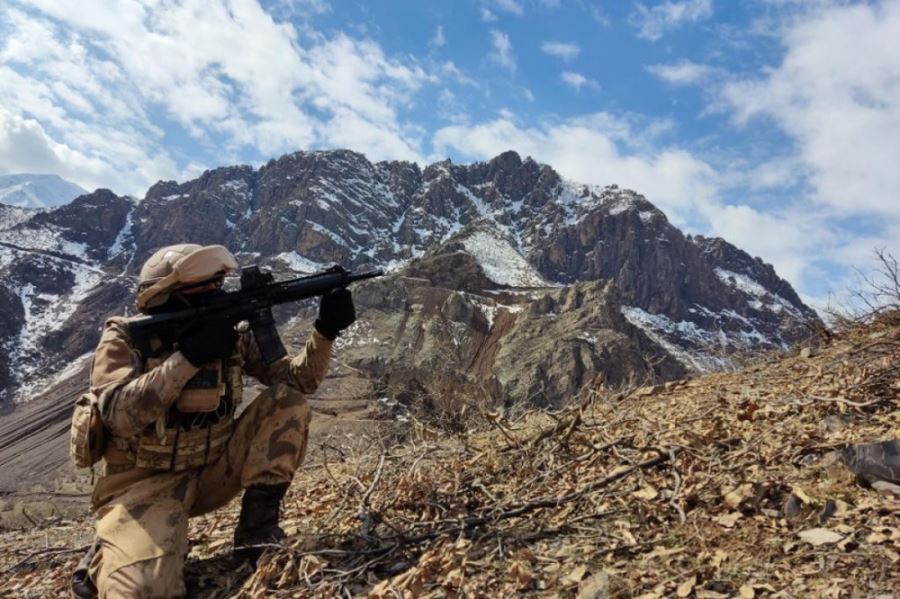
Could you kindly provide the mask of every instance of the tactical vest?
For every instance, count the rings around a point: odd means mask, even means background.
[[[138,437],[126,440],[115,438],[114,443],[128,456],[121,466],[109,464],[107,470],[108,474],[128,466],[176,472],[201,467],[213,462],[221,456],[233,431],[235,410],[242,398],[242,360],[237,348],[230,358],[206,363],[186,384],[181,393],[166,415],[145,429]],[[161,364],[170,354],[144,360],[143,373],[149,372]]]

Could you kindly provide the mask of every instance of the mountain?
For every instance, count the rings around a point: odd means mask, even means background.
[[[0,203],[21,208],[30,208],[34,209],[51,208],[64,205],[78,196],[88,193],[79,186],[56,175],[29,174],[0,175]]]
[[[486,396],[556,403],[600,375],[614,385],[630,379],[661,380],[728,365],[737,353],[788,348],[822,323],[770,266],[722,240],[684,235],[641,194],[614,186],[589,186],[565,180],[552,168],[509,151],[485,162],[459,166],[445,160],[423,168],[408,162],[371,162],[356,152],[340,150],[293,153],[259,167],[218,167],[189,182],[160,181],[139,201],[102,190],[80,196],[69,205],[12,220],[0,233],[0,301],[5,325],[0,333],[0,388],[6,400],[31,398],[66,366],[84,361],[96,342],[102,317],[128,309],[139,265],[159,246],[187,241],[228,245],[243,264],[258,262],[288,277],[337,263],[353,268],[385,267],[391,275],[358,292],[371,303],[357,327],[379,329],[377,344],[353,331],[355,363],[386,382],[422,392],[439,383],[432,365],[444,363],[454,383],[482,387]],[[288,337],[292,326],[309,326],[281,310]]]

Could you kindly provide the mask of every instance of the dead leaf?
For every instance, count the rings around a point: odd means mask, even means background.
[[[641,489],[632,493],[632,496],[636,497],[640,499],[651,500],[655,499],[659,494],[656,488],[648,484],[644,484]]]
[[[534,579],[534,575],[528,566],[521,562],[516,561],[507,569],[507,576],[515,583],[517,590],[523,591],[529,589]]]
[[[714,519],[721,525],[726,528],[733,528],[738,520],[743,516],[740,512],[732,512],[732,513],[720,515]]]
[[[818,546],[837,543],[843,539],[843,535],[827,529],[821,528],[816,528],[803,531],[797,534],[801,539],[815,546]]]
[[[752,495],[753,484],[745,483],[732,490],[724,496],[724,501],[730,508],[735,509],[743,502],[753,496]]]
[[[753,587],[745,584],[739,588],[739,595],[741,599],[754,599],[756,593]]]
[[[694,575],[684,581],[677,587],[676,591],[676,595],[681,598],[685,598],[689,596],[693,590],[696,585],[697,577]]]
[[[572,584],[578,584],[582,579],[587,571],[587,567],[583,565],[579,565],[570,572],[569,574],[565,576],[564,580]]]
[[[813,499],[800,487],[796,485],[792,485],[792,493],[805,504],[811,504],[815,503]]]

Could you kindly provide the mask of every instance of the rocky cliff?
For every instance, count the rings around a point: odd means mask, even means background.
[[[394,384],[436,385],[435,364],[460,374],[490,395],[556,402],[599,374],[616,383],[630,377],[666,378],[723,365],[734,351],[788,347],[820,321],[770,266],[721,240],[686,236],[646,199],[630,190],[584,185],[565,180],[550,167],[508,151],[487,162],[459,166],[446,160],[423,168],[405,161],[372,163],[356,152],[340,151],[295,152],[256,168],[245,166],[218,168],[187,182],[159,182],[139,201],[99,189],[55,210],[0,213],[0,392],[5,403],[30,397],[67,367],[86,361],[105,315],[127,311],[139,264],[160,245],[188,241],[226,244],[245,263],[261,262],[285,276],[314,271],[336,262],[352,268],[383,267],[393,275],[359,292],[373,313],[359,325],[379,328],[379,344],[359,344],[353,359]]]

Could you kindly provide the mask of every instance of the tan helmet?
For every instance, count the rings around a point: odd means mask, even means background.
[[[182,288],[217,279],[238,268],[237,259],[222,245],[201,246],[196,244],[180,244],[160,248],[143,265],[140,272],[137,293],[137,308],[142,311],[164,304],[169,298],[172,292]]]

